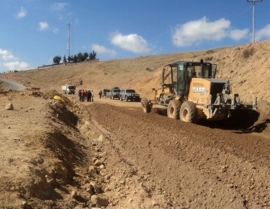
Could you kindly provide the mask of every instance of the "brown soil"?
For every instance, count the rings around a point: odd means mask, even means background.
[[[9,208],[137,208],[165,209],[176,208],[270,208],[269,184],[268,180],[270,176],[269,168],[270,130],[268,126],[269,120],[245,130],[233,129],[224,129],[220,126],[215,128],[205,125],[196,125],[170,119],[164,116],[153,112],[148,114],[143,113],[139,103],[125,102],[103,98],[95,98],[95,103],[78,102],[76,96],[64,97],[65,103],[52,99],[58,93],[54,91],[42,92],[34,92],[27,90],[21,92],[9,92],[1,95],[0,103],[2,107],[0,111],[1,123],[0,127],[1,157],[0,168],[1,176],[0,185],[2,189],[0,197],[0,208]],[[4,106],[11,102],[14,106],[14,110],[5,110]]]
[[[28,87],[40,88],[40,90],[9,91],[9,87],[0,82],[0,153],[0,188],[0,208],[58,208],[165,209],[209,208],[262,209],[270,208],[270,173],[269,169],[270,129],[270,111],[269,72],[270,62],[267,58],[270,50],[270,41],[250,45],[197,52],[136,58],[137,59],[116,60],[101,62],[80,63],[52,69],[32,70],[15,73],[1,74],[0,77],[21,83]],[[248,102],[252,93],[258,97],[259,110],[245,113],[238,118],[238,125],[233,120],[222,123],[213,123],[191,124],[167,118],[162,109],[156,107],[150,114],[143,113],[140,102],[123,102],[106,98],[99,99],[95,96],[95,102],[77,102],[77,95],[62,95],[60,89],[63,84],[78,84],[78,89],[92,89],[97,93],[101,89],[116,86],[123,88],[135,88],[142,96],[151,97],[151,87],[157,87],[160,81],[160,70],[162,65],[173,61],[190,59],[197,60],[203,58],[219,64],[218,78],[231,79],[233,90],[237,90],[243,100]],[[251,48],[255,50],[247,57],[243,57],[243,53]],[[12,102],[14,110],[6,110],[5,107]],[[54,99],[58,94],[65,102]]]

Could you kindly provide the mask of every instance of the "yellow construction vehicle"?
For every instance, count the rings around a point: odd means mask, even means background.
[[[149,100],[143,97],[141,101],[144,113],[150,113],[153,105],[157,104],[167,107],[167,115],[169,118],[178,119],[187,122],[195,123],[201,120],[205,120],[220,121],[229,118],[233,113],[243,109],[257,109],[257,104],[256,97],[253,98],[253,104],[249,105],[245,105],[240,102],[239,94],[232,94],[229,81],[220,80],[215,78],[217,70],[217,65],[201,60],[197,62],[191,61],[180,61],[164,66],[162,73],[162,80],[160,88],[153,88],[154,96],[154,100]]]

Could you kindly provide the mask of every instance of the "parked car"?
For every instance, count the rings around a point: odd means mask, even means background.
[[[120,101],[124,101],[122,100],[129,101],[140,102],[141,100],[140,95],[137,93],[136,92],[134,89],[122,89],[120,92]]]
[[[109,97],[110,95],[110,89],[102,89],[101,92],[102,93],[101,96],[104,97]]]
[[[119,87],[115,87],[111,89],[109,93],[108,91],[106,94],[110,99],[120,99],[120,88]]]

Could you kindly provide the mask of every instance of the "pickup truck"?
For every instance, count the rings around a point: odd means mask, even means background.
[[[140,102],[141,100],[140,95],[137,93],[136,92],[134,89],[121,89],[120,94],[120,101],[124,101],[122,100],[129,101]]]
[[[106,92],[106,96],[107,96],[111,99],[116,99],[114,98],[120,99],[120,88],[119,87],[115,87],[110,90],[112,91]]]
[[[63,85],[62,88],[62,92],[65,94],[75,94],[76,86],[72,85],[65,84],[67,85]]]

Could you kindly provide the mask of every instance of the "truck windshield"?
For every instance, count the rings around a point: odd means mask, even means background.
[[[127,93],[135,93],[135,90],[126,90]]]
[[[68,86],[69,89],[75,89],[77,87],[73,86]]]

